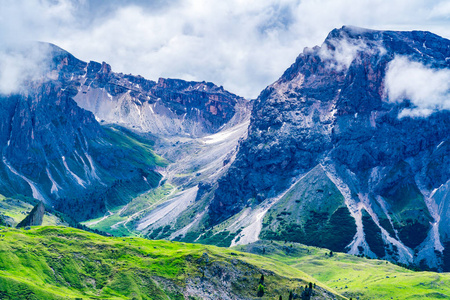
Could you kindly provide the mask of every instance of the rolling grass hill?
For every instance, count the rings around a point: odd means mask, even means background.
[[[383,260],[369,259],[341,253],[334,253],[330,256],[330,250],[293,243],[259,241],[249,245],[235,247],[236,250],[259,254],[303,271],[329,286],[348,298],[361,299],[450,299],[450,273],[418,272],[412,271]]]
[[[301,271],[297,266],[289,266],[271,258],[248,253],[242,253],[235,250],[210,246],[164,241],[154,241],[137,238],[106,237],[68,227],[47,226],[34,227],[30,230],[19,230],[0,226],[0,299],[181,299],[278,299],[281,294],[286,300],[291,291],[300,295],[306,285],[312,282],[314,286],[312,299],[346,299]],[[257,292],[261,279],[264,274],[264,297],[257,297]]]

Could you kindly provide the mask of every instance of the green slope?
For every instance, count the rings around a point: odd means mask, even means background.
[[[263,220],[263,226],[260,237],[267,240],[284,240],[317,246],[322,246],[337,251],[344,251],[345,247],[351,242],[356,232],[356,228],[355,221],[348,210],[344,198],[337,188],[327,176],[319,164],[313,169],[302,179],[274,205],[269,209]]]
[[[132,200],[126,205],[110,209],[110,214],[99,218],[91,220],[81,223],[91,228],[110,233],[115,236],[139,236],[142,234],[136,231],[135,227],[136,223],[147,213],[166,200],[169,195],[173,192],[174,187],[170,184],[164,183],[158,187],[147,192],[139,195]]]
[[[429,213],[424,198],[417,185],[414,179],[414,174],[410,166],[407,162],[401,161],[395,165],[381,181],[376,188],[387,204],[390,216],[392,220],[394,228],[398,231],[398,236],[405,245],[411,248],[415,248],[421,244],[427,236],[427,232],[430,230],[433,219]],[[384,226],[388,231],[392,231],[390,225]]]
[[[103,134],[100,138],[89,141],[89,148],[92,159],[96,164],[96,175],[102,181],[89,186],[78,193],[74,192],[70,196],[57,199],[54,204],[56,209],[70,216],[77,221],[81,222],[102,217],[110,212],[115,212],[138,196],[158,186],[162,177],[155,169],[167,166],[168,162],[156,154],[152,149],[154,142],[149,138],[140,136],[126,129],[116,126],[103,126]],[[111,234],[128,234],[126,228],[121,230],[111,230]],[[70,157],[66,157],[67,161],[70,167]],[[76,170],[74,165],[73,170]]]
[[[278,299],[279,295],[287,298],[290,290],[300,294],[304,286],[310,282],[315,284],[313,299],[344,299],[298,269],[265,257],[218,247],[165,241],[153,241],[137,238],[121,238],[105,237],[67,227],[35,227],[27,231],[0,227],[0,299],[169,299],[262,299],[256,296],[262,273],[264,277],[265,293],[263,299]]]
[[[259,254],[302,270],[326,284],[348,298],[361,299],[450,299],[450,273],[415,272],[381,260],[369,259],[341,253],[335,253],[330,257],[330,250],[306,246],[295,243],[289,243],[261,241],[249,245],[235,247],[236,250]]]

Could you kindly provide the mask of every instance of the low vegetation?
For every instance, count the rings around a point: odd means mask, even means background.
[[[139,238],[131,238],[105,237],[73,228],[52,226],[40,227],[33,227],[29,230],[21,230],[0,226],[0,299],[181,299],[277,299],[280,295],[287,298],[291,294],[300,296],[309,282],[315,286],[311,299],[346,299],[296,268],[288,266],[273,259],[213,246],[165,241],[152,241]],[[258,298],[259,284],[263,285],[264,295]],[[263,274],[264,281],[260,282]]]
[[[356,227],[355,222],[345,204],[344,198],[333,182],[329,179],[321,167],[318,166],[313,169],[281,198],[275,205],[269,209],[263,220],[263,226],[260,237],[267,240],[275,240],[297,242],[310,245],[326,247],[335,251],[344,251],[346,246],[351,242],[356,232]]]
[[[255,253],[302,270],[347,297],[355,299],[450,299],[450,274],[446,273],[424,272],[417,272],[406,269],[386,261],[359,257],[342,253],[330,252],[330,250],[302,245],[297,243],[269,241],[259,241],[249,245],[235,247],[236,250]]]

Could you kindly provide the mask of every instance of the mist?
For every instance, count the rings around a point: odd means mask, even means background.
[[[396,102],[401,102],[408,99],[414,107],[405,109],[400,113],[399,117],[426,117],[435,112],[441,110],[446,110],[450,109],[450,69],[433,69],[418,62],[412,61],[405,57],[401,56],[397,56],[389,64],[385,79],[386,87],[386,91],[389,101]]]
[[[6,95],[21,92],[26,90],[26,85],[37,80],[47,80],[46,76],[49,64],[49,46],[45,44],[36,42],[34,43],[17,43],[0,46],[0,94]]]

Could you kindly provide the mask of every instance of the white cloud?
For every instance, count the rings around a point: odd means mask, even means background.
[[[6,94],[16,93],[26,89],[25,84],[36,80],[45,80],[45,77],[48,65],[48,55],[49,47],[45,44],[16,44],[12,47],[0,47],[0,94]]]
[[[137,74],[155,80],[159,77],[166,77],[212,81],[235,93],[248,97],[256,97],[263,88],[280,77],[284,70],[291,65],[303,48],[321,44],[330,30],[346,25],[352,25],[377,29],[429,30],[450,38],[449,20],[435,13],[447,1],[403,0],[233,0],[226,1],[210,0],[141,1],[137,0],[120,1],[68,0],[3,0],[0,12],[0,43],[20,38],[47,41],[57,44],[81,59],[110,62],[114,71]],[[349,56],[345,55],[341,58],[346,62]]]
[[[415,106],[412,108],[405,109],[400,113],[399,117],[409,116],[414,117],[425,117],[438,110],[446,110],[450,109],[450,69],[433,69],[418,62],[410,61],[407,57],[399,56],[394,58],[389,64],[385,79],[385,85],[387,94],[389,101],[396,102],[401,102],[407,99]]]
[[[326,62],[329,67],[338,71],[348,69],[351,64],[356,57],[358,52],[366,52],[375,54],[378,53],[384,53],[386,50],[381,45],[373,45],[370,48],[367,44],[360,40],[350,40],[344,37],[341,37],[337,39],[331,39],[329,42],[333,49],[330,48],[325,44],[320,48],[319,53],[320,57]]]

